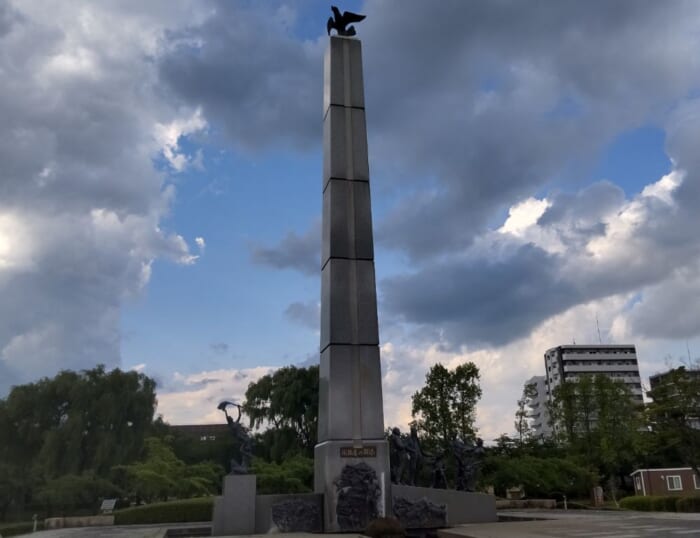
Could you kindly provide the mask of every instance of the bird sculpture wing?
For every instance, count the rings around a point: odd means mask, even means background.
[[[334,19],[331,17],[329,17],[327,23],[327,32],[329,36],[331,32],[331,31],[335,26]]]
[[[223,400],[218,404],[217,409],[224,411],[226,407],[231,406],[239,406],[239,404],[235,404],[237,403],[231,401]]]
[[[358,14],[351,12],[347,11],[343,13],[343,18],[345,23],[348,24],[359,22],[365,19],[367,17],[364,15]]]

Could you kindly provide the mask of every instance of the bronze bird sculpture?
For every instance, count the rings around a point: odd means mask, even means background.
[[[356,33],[354,26],[346,26],[350,24],[362,21],[367,16],[346,11],[341,14],[340,10],[335,6],[331,6],[334,16],[329,18],[327,22],[327,31],[329,36],[332,29],[336,30],[338,36],[354,36]]]

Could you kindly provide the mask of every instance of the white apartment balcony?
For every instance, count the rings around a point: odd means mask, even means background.
[[[636,359],[636,353],[590,353],[587,352],[583,353],[566,353],[561,357],[564,362],[571,360],[605,360],[614,361]]]
[[[565,363],[563,367],[565,373],[571,373],[575,372],[584,373],[594,373],[625,372],[638,370],[637,365],[630,365],[614,364],[608,365],[590,364],[569,364]]]

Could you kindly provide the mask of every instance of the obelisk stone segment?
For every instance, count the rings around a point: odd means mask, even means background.
[[[390,514],[390,490],[388,448],[384,433],[376,290],[366,127],[363,89],[361,47],[359,40],[343,37],[331,37],[325,60],[324,83],[324,139],[322,253],[319,410],[318,443],[315,450],[315,490],[324,494],[324,528],[325,532],[359,530],[343,528],[335,514],[339,498],[335,483],[345,466],[363,463],[372,467],[382,494],[377,505],[380,515]]]
[[[339,105],[345,107],[365,108],[361,48],[360,40],[336,37],[332,37],[324,58],[324,99],[323,108],[324,114],[331,105]]]
[[[325,60],[324,117],[324,153],[321,322],[320,347],[322,353],[321,383],[327,385],[328,391],[320,395],[319,442],[329,439],[382,439],[384,434],[380,372],[376,290],[373,242],[362,72],[361,43],[357,40],[332,36]],[[333,422],[341,410],[351,419],[337,423]],[[376,364],[366,364],[364,357],[374,356]],[[380,420],[362,417],[367,411]],[[345,399],[335,397],[350,390]],[[366,374],[371,369],[377,369],[377,375]],[[343,371],[346,375],[337,376],[335,371]],[[367,398],[372,410],[363,402]],[[336,412],[333,406],[342,406]]]
[[[324,160],[324,189],[329,180],[333,178],[357,181],[369,181],[369,172],[365,115],[364,109],[344,107],[339,105],[331,105],[325,115],[323,132],[324,148],[324,154],[330,157]]]

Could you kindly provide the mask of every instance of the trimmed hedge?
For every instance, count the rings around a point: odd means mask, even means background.
[[[676,512],[676,503],[680,497],[674,496],[655,496],[652,502],[652,511],[669,512]]]
[[[700,496],[678,497],[680,496],[632,496],[623,498],[620,502],[620,507],[628,510],[647,511],[680,512],[700,512]]]
[[[676,505],[676,510],[679,512],[700,512],[700,496],[692,496],[688,497],[683,497],[678,499]]]
[[[653,496],[631,496],[621,499],[620,503],[620,507],[627,510],[646,511],[653,511],[657,509],[653,507],[655,500],[659,497]]]
[[[34,526],[34,521],[30,522],[24,522],[5,524],[0,524],[0,535],[4,538],[12,536],[15,536],[32,533]],[[43,530],[43,521],[39,521],[37,526],[37,530]]]
[[[195,522],[212,521],[213,497],[204,497],[143,505],[125,509],[114,512],[115,520],[115,525],[164,523]]]

